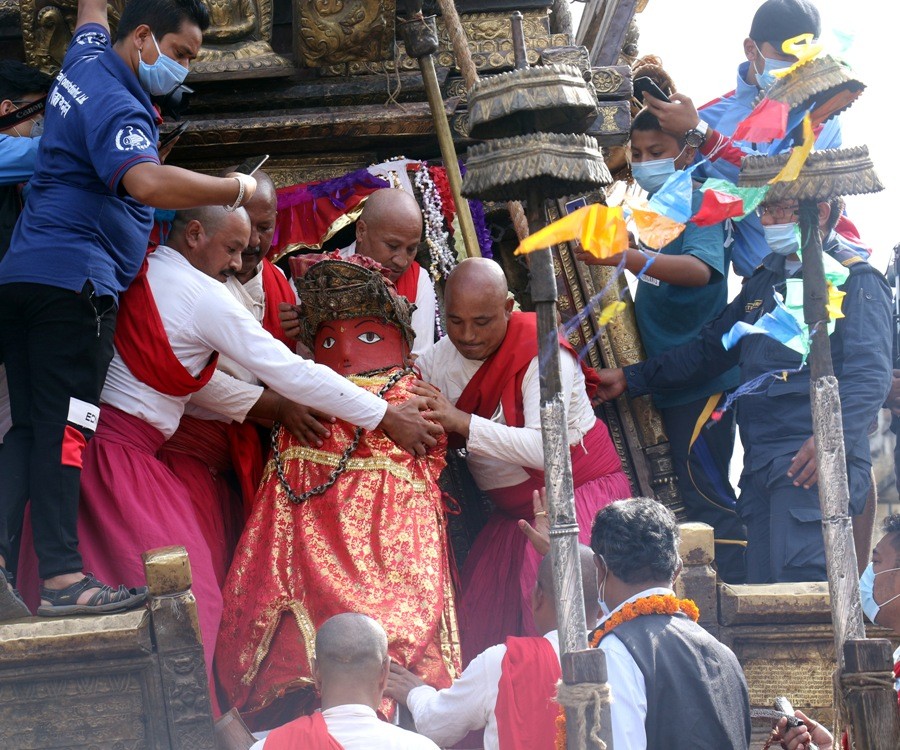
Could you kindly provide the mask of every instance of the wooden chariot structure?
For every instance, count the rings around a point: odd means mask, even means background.
[[[271,154],[266,169],[280,187],[334,178],[399,155],[432,162],[446,161],[447,143],[440,143],[433,105],[442,107],[456,153],[465,162],[468,148],[476,144],[468,129],[468,92],[474,77],[513,70],[517,64],[509,13],[520,10],[525,59],[530,66],[569,64],[591,80],[598,112],[586,129],[610,158],[627,140],[631,116],[631,65],[638,56],[638,15],[648,0],[589,0],[581,27],[574,31],[566,0],[456,0],[459,27],[444,20],[450,0],[425,0],[424,15],[434,15],[435,50],[408,54],[400,21],[409,11],[394,0],[207,0],[213,21],[187,83],[194,91],[186,117],[191,123],[170,157],[171,163],[212,173],[254,154]],[[24,621],[0,625],[0,747],[43,748],[203,749],[217,747],[186,555],[173,548],[144,556],[151,596],[149,609],[104,618]],[[730,586],[715,579],[711,528],[688,524],[683,533],[680,595],[693,597],[701,611],[700,623],[735,651],[748,677],[752,706],[768,707],[779,694],[828,724],[833,704],[834,641],[827,584]],[[648,398],[622,398],[599,407],[634,488],[682,514],[668,443],[658,414]],[[0,0],[0,52],[51,72],[57,70],[73,30],[78,0]],[[628,308],[604,327],[590,314],[569,336],[593,367],[619,367],[644,358],[628,290]],[[569,245],[550,248],[560,316],[565,323],[607,284],[614,270],[578,264]],[[512,253],[519,241],[507,203],[487,201],[485,207],[495,258],[503,267],[522,309],[534,309],[528,265]],[[461,559],[477,529],[486,502],[457,461],[450,471],[469,520],[452,528],[453,540]],[[561,217],[574,203],[604,201],[602,188],[544,203],[548,221]],[[596,310],[620,297],[622,278],[609,288]],[[124,0],[110,0],[110,18],[114,26]],[[755,735],[761,746],[769,727],[763,722]],[[422,63],[423,55],[433,60],[433,79]]]

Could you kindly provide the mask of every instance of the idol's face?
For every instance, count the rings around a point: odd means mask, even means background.
[[[408,353],[408,348],[402,334],[397,327],[373,317],[362,317],[331,321],[319,325],[314,344],[314,360],[329,367],[344,376],[389,368],[402,365]]]

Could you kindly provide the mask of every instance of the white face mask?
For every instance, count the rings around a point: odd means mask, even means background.
[[[605,586],[609,571],[604,560],[604,566],[605,574],[603,580],[598,583],[598,604],[601,610],[602,617],[607,617],[611,614],[611,610],[606,603],[604,598],[605,594]]]
[[[879,604],[874,600],[874,584],[876,576],[897,571],[900,571],[900,568],[896,568],[883,570],[875,574],[873,564],[870,562],[861,577],[859,583],[860,593],[863,611],[870,621],[874,623],[880,609],[884,607],[900,597],[899,593]]]

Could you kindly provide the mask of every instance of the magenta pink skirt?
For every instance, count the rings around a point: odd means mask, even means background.
[[[240,532],[241,515],[243,511],[241,498],[226,476],[231,467],[231,462],[226,423],[184,416],[177,431],[159,450],[158,457],[189,490],[195,514],[210,553],[218,586],[222,589]]]
[[[79,541],[85,569],[109,584],[146,585],[141,555],[147,550],[173,545],[183,545],[188,552],[208,675],[213,686],[211,669],[222,608],[222,595],[216,580],[215,568],[188,490],[155,455],[164,442],[163,435],[146,422],[104,404],[96,433],[85,451],[78,524]]]
[[[521,517],[533,521],[532,486],[541,486],[531,481],[521,484],[520,500],[513,506],[501,507],[500,503],[475,541],[464,564],[461,575],[462,594],[459,611],[463,666],[488,647],[504,642],[508,636],[537,635],[531,614],[531,592],[536,581],[540,558],[516,524]],[[576,520],[579,526],[579,542],[589,544],[593,518],[599,510],[615,500],[628,498],[632,495],[627,476],[621,470],[592,479],[575,489]],[[504,488],[502,495],[508,497],[508,489]]]

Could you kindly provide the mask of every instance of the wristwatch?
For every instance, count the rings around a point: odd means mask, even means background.
[[[694,148],[699,148],[705,143],[709,128],[708,124],[704,120],[700,120],[695,127],[687,131],[684,135],[684,141],[687,146]]]

